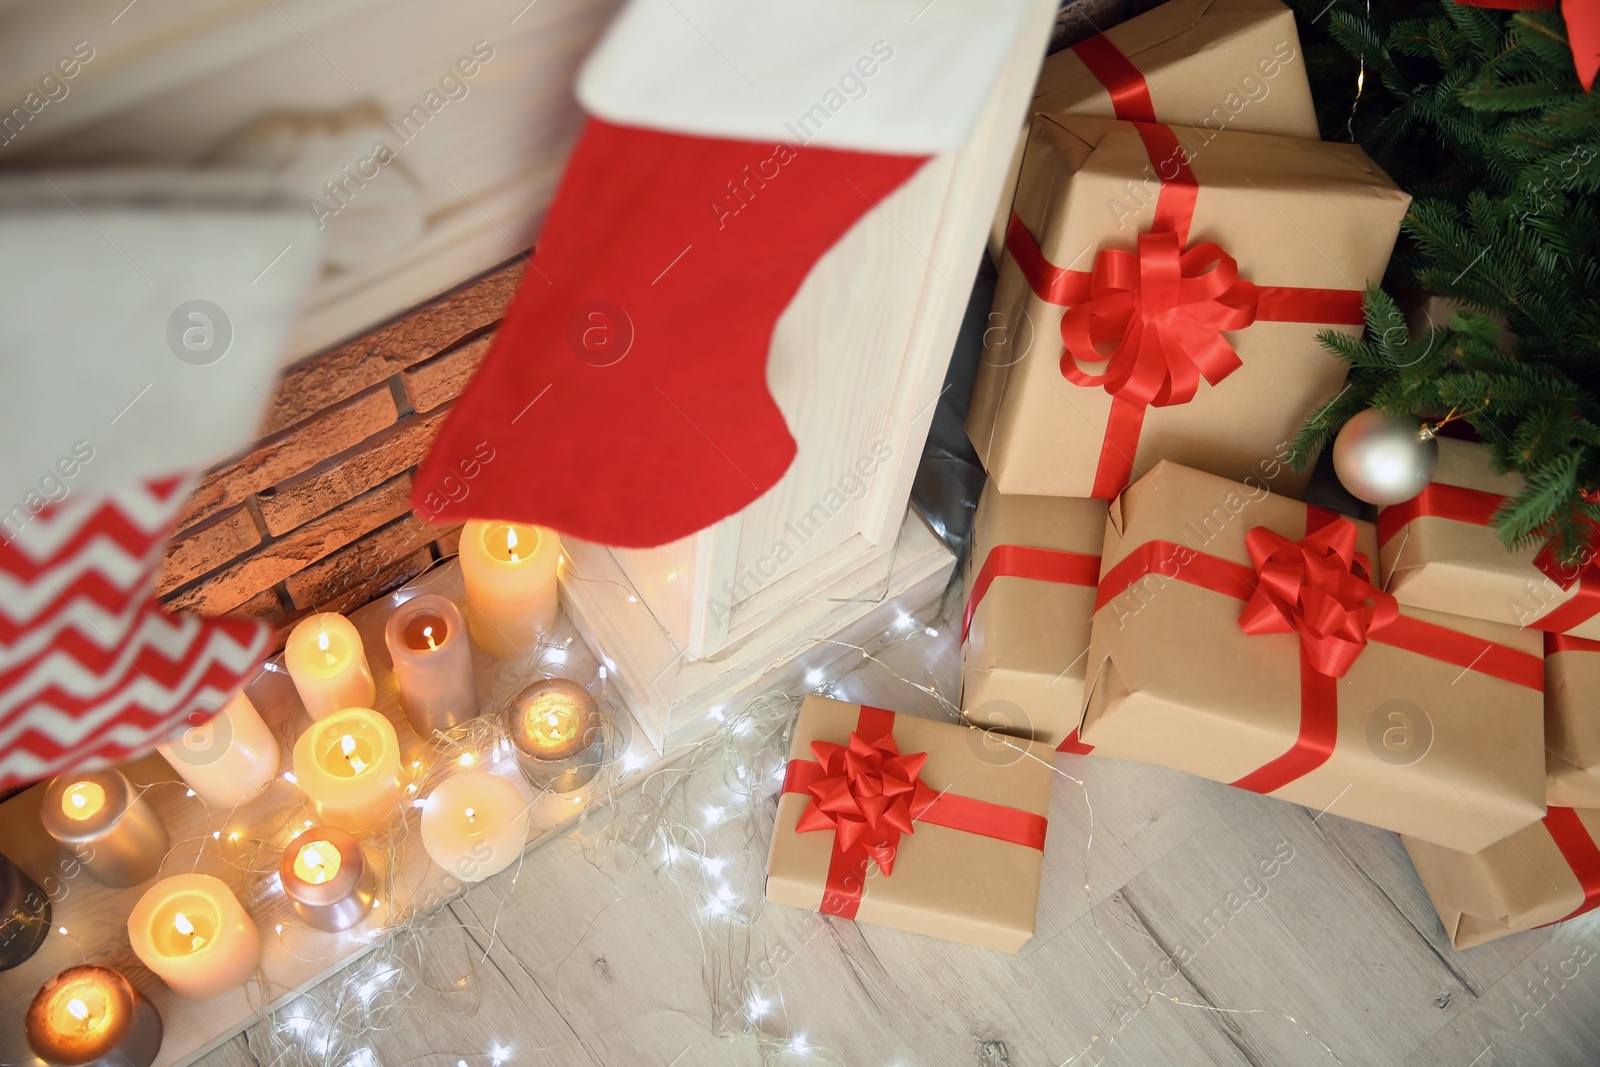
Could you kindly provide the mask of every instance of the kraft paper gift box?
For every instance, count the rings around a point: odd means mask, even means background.
[[[1298,495],[1308,478],[1280,462],[1306,415],[1341,390],[1348,367],[1316,341],[1325,328],[1358,336],[1362,327],[1361,290],[1382,277],[1409,199],[1357,147],[1261,135],[1135,124],[1091,118],[1036,115],[1031,130],[966,428],[978,454],[1002,493],[1109,498],[1158,460],[1169,459],[1241,481],[1249,478]]]
[[[798,716],[767,865],[766,897],[774,902],[1012,953],[1019,951],[1034,932],[1043,860],[1042,854],[1053,767],[1050,747],[1020,739],[1000,747],[979,730],[810,695]]]
[[[1600,904],[1600,811],[1553,806],[1543,819],[1475,853],[1464,853],[1402,835],[1403,843],[1455,949],[1468,948],[1511,934],[1575,918]]]
[[[1496,473],[1491,466],[1488,447],[1482,444],[1440,437],[1438,470],[1430,485],[1410,501],[1380,509],[1378,520],[1382,571],[1387,587],[1401,603],[1600,641],[1600,572],[1595,545],[1587,546],[1575,564],[1561,564],[1539,545],[1508,549],[1489,524],[1504,499],[1522,489],[1523,479],[1515,473]]]
[[[1086,709],[1079,737],[1098,754],[1159,764],[1466,851],[1475,851],[1539,819],[1545,812],[1542,644],[1538,632],[1400,606],[1371,583],[1376,541],[1372,525],[1164,461],[1111,504],[1089,658]]]
[[[966,605],[963,622],[962,709],[969,722],[1057,746],[1067,740],[1081,716],[1084,670],[1107,510],[1105,501],[1000,494],[991,481],[985,487],[975,513],[971,555],[966,574]]]
[[[1570,807],[1600,809],[1600,642],[1565,635],[1545,634],[1545,734],[1548,804]]]
[[[1030,110],[1035,113],[1083,115],[1270,134],[1317,140],[1319,130],[1292,11],[1276,0],[1171,0],[1045,59]],[[1023,129],[1010,169],[989,250],[998,261],[1027,138]]]

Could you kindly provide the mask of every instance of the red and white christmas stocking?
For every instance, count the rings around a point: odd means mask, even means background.
[[[795,443],[766,385],[767,361],[774,325],[819,258],[933,156],[961,144],[1018,33],[1026,0],[984,5],[929,5],[923,0],[830,0],[801,9],[780,0],[633,0],[618,17],[580,77],[579,97],[592,116],[567,169],[524,280],[484,365],[452,412],[417,476],[413,502],[430,520],[447,521],[483,516],[537,523],[599,543],[635,547],[660,545],[699,530],[751,503],[778,480],[795,456]],[[479,469],[468,498],[448,492],[455,469],[488,444],[498,460]]]
[[[187,178],[167,176],[135,205],[115,180],[54,174],[52,180],[15,178],[0,182],[0,251],[9,285],[0,288],[0,318],[8,329],[0,357],[0,692],[0,790],[66,771],[132,759],[213,713],[252,674],[269,647],[270,630],[250,619],[208,619],[166,612],[153,597],[163,546],[198,472],[246,445],[273,387],[287,327],[319,256],[317,227],[298,203],[262,207],[260,187],[242,192],[248,207],[231,208],[222,181],[186,200]]]

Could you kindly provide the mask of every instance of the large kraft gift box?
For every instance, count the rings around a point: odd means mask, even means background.
[[[1401,603],[1600,641],[1600,572],[1593,543],[1585,548],[1577,561],[1563,565],[1537,544],[1509,550],[1489,524],[1505,498],[1522,490],[1523,479],[1515,473],[1495,473],[1485,444],[1438,437],[1439,463],[1434,479],[1416,498],[1379,510],[1380,563],[1387,588]]]
[[[1107,509],[1105,500],[1002,495],[990,481],[982,492],[975,516],[971,556],[966,573],[966,605],[963,621],[962,709],[969,722],[1059,747],[1075,729],[1081,715],[1084,674]]]
[[[798,717],[768,860],[766,894],[770,901],[1007,952],[1018,952],[1034,932],[1054,755],[1048,746],[1021,740],[997,746],[982,730],[809,696]]]
[[[1600,809],[1600,642],[1565,635],[1545,634],[1545,735],[1547,770],[1547,802],[1552,805]]]
[[[1453,850],[1402,835],[1402,841],[1455,949],[1469,948],[1504,936],[1577,917],[1600,904],[1600,811],[1553,806],[1543,819],[1473,854]]]
[[[1341,390],[1348,367],[1316,341],[1324,328],[1358,335],[1362,327],[1361,290],[1382,276],[1409,200],[1358,147],[1253,134],[1146,125],[1083,117],[1035,115],[966,428],[978,454],[1002,493],[1109,498],[1158,460],[1169,459],[1241,481],[1251,477],[1297,495],[1308,479],[1280,461],[1307,414]]]
[[[1030,110],[1035,113],[1073,114],[1318,139],[1319,130],[1292,11],[1276,0],[1171,0],[1045,59]],[[1026,145],[1024,128],[1011,164],[989,249],[998,262],[1011,202]]]
[[[1111,504],[1089,657],[1086,708],[1080,739],[1102,755],[1156,763],[1471,852],[1540,819],[1545,809],[1542,635],[1517,628],[1402,607],[1372,584],[1373,527],[1297,501],[1163,462]]]

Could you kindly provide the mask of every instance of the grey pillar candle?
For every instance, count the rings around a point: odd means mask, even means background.
[[[49,933],[52,911],[49,897],[7,858],[0,854],[0,971],[12,968],[32,957]]]
[[[604,719],[595,700],[581,685],[568,679],[552,678],[535,682],[524,688],[505,706],[503,723],[514,749],[519,767],[532,786],[557,792],[572,792],[589,782],[597,773],[604,757]]]
[[[450,599],[433,593],[411,598],[395,610],[386,623],[385,636],[399,687],[402,707],[414,732],[425,739],[437,731],[446,731],[476,716],[478,707],[467,628],[461,613]]]
[[[110,968],[92,965],[71,967],[47,980],[30,1004],[25,1021],[26,1038],[34,1054],[53,1067],[151,1067],[160,1048],[163,1034],[162,1020],[154,1005],[121,974]]]
[[[372,909],[376,892],[375,875],[360,844],[353,835],[336,827],[316,826],[308,829],[294,839],[286,849],[280,863],[280,880],[295,912],[309,927],[331,932],[346,930],[362,922]]]
[[[169,848],[169,838],[164,824],[123,774],[113,768],[65,774],[51,781],[42,799],[41,820],[47,833],[81,860],[95,879],[116,889],[140,884],[156,874]]]

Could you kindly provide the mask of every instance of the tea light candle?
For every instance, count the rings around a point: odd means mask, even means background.
[[[155,875],[170,846],[165,825],[123,774],[112,768],[59,776],[47,786],[42,802],[41,820],[46,831],[80,860],[94,877],[108,887],[123,888],[139,884]]]
[[[371,911],[376,893],[376,877],[360,844],[350,833],[333,826],[315,826],[298,835],[284,852],[279,869],[280,880],[295,912],[309,927],[331,932],[344,931],[362,922]]]
[[[230,809],[257,797],[277,775],[281,754],[277,739],[242,690],[235,693],[218,713],[204,723],[186,729],[156,749],[198,797],[210,808]]]
[[[558,610],[556,573],[561,550],[558,533],[550,528],[473,519],[465,524],[460,541],[459,556],[468,602],[468,614],[473,638],[484,649],[497,657],[511,659],[525,657],[536,647],[540,636],[553,630]]]
[[[163,1035],[162,1019],[153,1004],[119,972],[103,966],[81,965],[62,971],[45,982],[33,999],[25,1018],[26,1039],[34,1054],[53,1067],[151,1067],[160,1048]]]
[[[439,783],[424,802],[420,824],[423,845],[433,862],[463,882],[478,882],[506,868],[521,855],[528,836],[529,807],[515,783],[487,771],[478,770],[455,773]]]
[[[261,940],[256,925],[226,883],[210,875],[186,873],[162,879],[143,894],[128,917],[128,930],[131,947],[140,960],[176,993],[191,1000],[207,1000],[243,986],[260,964]]]
[[[403,787],[398,737],[393,725],[381,714],[366,708],[345,708],[314,723],[298,739],[293,756],[294,773],[320,821],[357,833],[385,821],[400,802]]]
[[[505,708],[504,724],[516,754],[518,765],[525,777],[537,788],[569,793],[593,779],[604,757],[603,720],[595,700],[581,685],[567,679],[554,678],[537,681],[520,691]]]
[[[477,698],[466,626],[459,611],[450,599],[433,593],[410,598],[391,614],[386,624],[385,637],[399,686],[402,706],[413,731],[425,739],[437,731],[446,731],[472,718],[477,712]]]
[[[329,612],[310,616],[295,627],[285,645],[285,663],[308,715],[316,720],[348,707],[369,707],[375,702],[376,690],[361,639],[354,625],[342,615]]]
[[[49,933],[52,911],[50,899],[43,891],[5,856],[0,855],[0,972],[17,966],[32,957]]]

